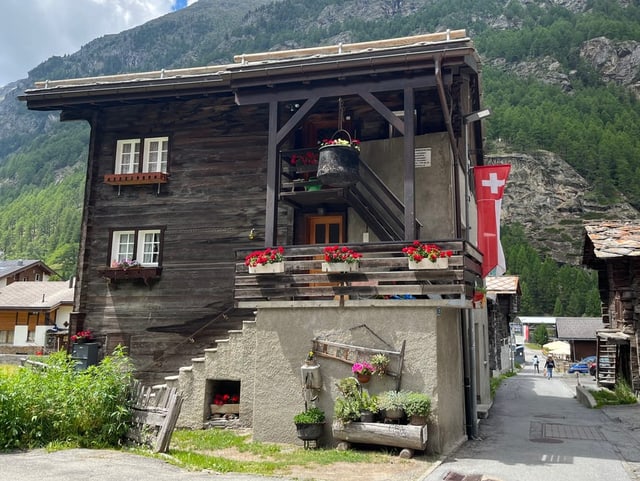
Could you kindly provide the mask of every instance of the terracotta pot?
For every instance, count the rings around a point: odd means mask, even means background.
[[[371,374],[364,374],[356,373],[356,377],[359,383],[364,384],[369,382],[371,378]]]

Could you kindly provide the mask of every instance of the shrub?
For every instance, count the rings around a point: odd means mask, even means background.
[[[21,449],[41,447],[54,442],[60,442],[81,447],[117,446],[126,432],[130,418],[129,399],[132,377],[131,363],[120,348],[111,356],[107,356],[99,365],[91,366],[86,371],[75,371],[75,362],[64,352],[55,353],[48,358],[38,358],[47,364],[47,368],[24,368],[13,374],[0,377],[0,450]]]
[[[378,408],[382,410],[387,410],[400,409],[404,410],[406,404],[408,392],[406,391],[385,391],[378,396]]]
[[[419,392],[409,392],[406,397],[404,409],[407,416],[420,416],[429,417],[431,413],[431,398],[426,394]]]

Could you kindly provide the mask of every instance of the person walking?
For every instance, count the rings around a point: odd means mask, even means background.
[[[553,374],[553,369],[555,368],[555,364],[554,360],[552,356],[548,356],[548,357],[545,363],[545,368],[547,373],[546,376],[549,379],[551,379]]]
[[[540,373],[539,368],[539,359],[537,355],[534,355],[533,358],[533,364],[534,372],[538,374]]]

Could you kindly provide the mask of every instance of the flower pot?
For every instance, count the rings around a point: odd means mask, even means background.
[[[426,416],[416,415],[411,415],[410,418],[409,424],[421,426],[427,424],[427,418]]]
[[[255,266],[248,266],[249,273],[256,274],[284,273],[284,262],[274,262],[276,263],[259,264]]]
[[[408,258],[408,266],[410,270],[436,269],[447,269],[448,265],[449,257],[441,257],[437,258],[435,262],[427,259],[423,259],[419,262],[415,262],[412,258]]]
[[[318,168],[316,176],[323,184],[339,187],[347,187],[358,182],[359,178],[359,151],[355,148],[351,146],[351,137],[347,131],[341,129],[334,133],[333,138],[338,134],[342,132],[348,139],[349,145],[332,144],[326,145],[319,148],[319,153]]]
[[[360,413],[360,422],[374,422],[375,418],[375,414],[371,411],[365,410]]]
[[[391,409],[386,409],[385,412],[385,419],[393,420],[397,420],[401,419],[404,415],[404,410],[400,408],[395,408]]]
[[[369,382],[371,378],[371,374],[368,374],[356,373],[356,377],[359,383],[364,384],[368,383]]]
[[[324,428],[324,423],[318,423],[308,424],[296,423],[296,427],[297,433],[298,438],[304,441],[318,440],[322,436]]]
[[[322,262],[322,272],[354,272],[358,270],[358,262],[351,263],[345,262]]]

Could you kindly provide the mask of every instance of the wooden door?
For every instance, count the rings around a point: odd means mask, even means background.
[[[307,218],[307,242],[310,244],[341,244],[344,240],[344,217],[341,215],[312,215]]]

